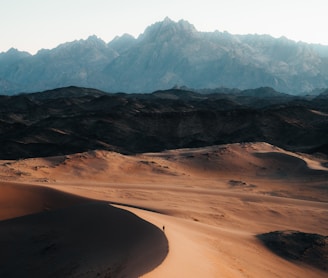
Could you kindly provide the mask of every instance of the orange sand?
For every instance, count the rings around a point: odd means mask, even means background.
[[[143,277],[325,277],[326,273],[303,264],[298,264],[279,257],[264,247],[255,235],[277,230],[295,230],[326,235],[328,228],[328,175],[327,160],[309,155],[291,153],[265,143],[255,144],[236,144],[195,149],[174,150],[161,153],[152,153],[133,156],[126,156],[112,152],[96,151],[62,157],[29,159],[17,161],[0,161],[0,176],[4,183],[10,184],[14,181],[18,183],[33,184],[39,187],[48,187],[90,198],[104,200],[132,212],[161,229],[164,224],[169,246],[169,253],[164,262]],[[35,204],[26,214],[33,213],[44,206]],[[12,200],[0,196],[9,203],[21,202],[20,198]],[[13,216],[21,210],[16,208],[6,213]],[[2,205],[0,212],[2,219],[4,214]],[[141,245],[139,251],[141,255],[144,249]],[[32,189],[28,186],[27,193]]]

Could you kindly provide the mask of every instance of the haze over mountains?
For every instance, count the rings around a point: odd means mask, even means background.
[[[74,85],[78,86],[95,88],[111,92],[150,92],[160,89],[167,89],[176,85],[185,86],[196,89],[226,87],[244,89],[269,86],[279,91],[294,94],[299,94],[317,89],[328,87],[328,46],[314,45],[293,41],[283,38],[276,39],[267,35],[233,35],[226,32],[199,32],[189,23],[183,20],[175,22],[166,17],[162,22],[158,22],[148,27],[143,34],[136,38],[126,34],[107,43],[93,35],[87,39],[62,44],[52,50],[41,50],[35,55],[13,49],[5,53],[0,53],[0,94],[14,94],[22,92],[32,92]]]

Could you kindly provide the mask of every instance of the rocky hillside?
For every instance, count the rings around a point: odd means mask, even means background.
[[[328,99],[326,94],[312,99],[291,96],[279,93],[269,88],[261,88],[254,90],[200,94],[192,91],[173,89],[165,91],[157,91],[151,94],[107,94],[97,90],[74,87],[68,87],[40,93],[0,97],[0,159],[14,159],[26,157],[49,156],[73,153],[97,149],[112,150],[128,154],[189,147],[197,147],[228,143],[264,141],[289,150],[307,152],[321,152],[327,154],[328,130]]]

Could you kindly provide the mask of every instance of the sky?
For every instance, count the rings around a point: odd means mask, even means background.
[[[135,37],[144,32],[147,26],[162,20],[167,16],[175,21],[182,19],[189,21],[199,31],[226,31],[232,34],[268,34],[274,37],[284,36],[295,41],[302,41],[310,43],[318,43],[328,45],[327,18],[327,0],[313,0],[309,1],[291,0],[194,0],[181,1],[175,0],[88,0],[0,0],[0,53],[13,48],[34,54],[41,49],[51,49],[63,43],[81,39],[85,39],[91,35],[95,35],[107,42],[111,41],[115,36],[127,33]]]

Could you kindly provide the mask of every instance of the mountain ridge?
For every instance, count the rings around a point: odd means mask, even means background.
[[[135,38],[127,34],[118,36],[108,43],[95,36],[91,36],[87,39],[64,43],[51,50],[40,50],[34,55],[12,49],[6,52],[0,53],[0,94],[14,94],[22,92],[33,92],[69,86],[89,87],[112,92],[126,91],[130,93],[151,92],[157,89],[168,89],[176,85],[185,86],[196,89],[226,87],[245,89],[261,87],[271,87],[278,91],[294,94],[311,91],[317,88],[328,88],[328,46],[307,44],[302,42],[295,42],[284,37],[276,39],[268,35],[233,35],[227,32],[200,32],[191,24],[184,20],[174,21],[166,17],[163,21],[157,22],[146,28],[144,32]]]

